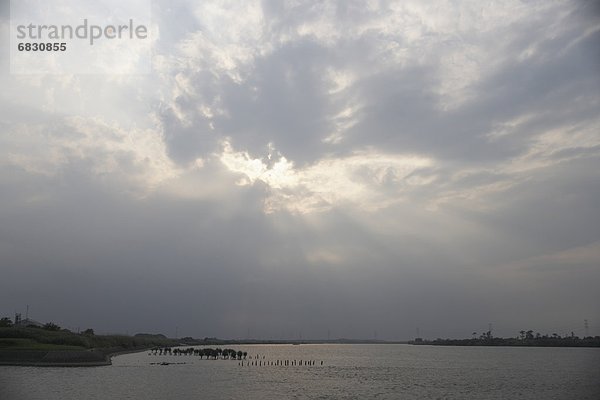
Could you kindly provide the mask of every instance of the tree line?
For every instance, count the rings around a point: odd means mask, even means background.
[[[516,337],[506,338],[494,337],[490,330],[479,335],[474,331],[471,338],[457,339],[446,339],[438,338],[434,340],[427,340],[418,338],[408,343],[418,345],[476,346],[528,346],[551,347],[600,347],[600,336],[589,336],[581,338],[572,333],[562,336],[556,333],[550,334],[543,334],[529,330],[521,330]]]
[[[192,356],[199,356],[202,360],[205,356],[208,359],[224,359],[239,360],[246,359],[249,353],[227,348],[223,349],[219,348],[214,349],[210,348],[196,349],[191,347],[183,349],[179,348],[163,347],[155,347],[151,349],[150,354],[155,355],[172,355],[181,356],[185,355]]]
[[[79,333],[73,332],[67,329],[62,328],[57,324],[50,322],[41,327],[31,326],[25,327],[19,326],[15,326],[9,318],[2,318],[0,321],[0,339],[29,339],[38,343],[73,346],[85,348],[114,348],[129,349],[175,346],[180,343],[175,340],[167,338],[161,335],[142,335],[138,336],[118,335],[96,335],[92,329],[87,329]]]

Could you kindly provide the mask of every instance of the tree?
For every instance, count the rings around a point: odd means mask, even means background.
[[[94,330],[90,328],[85,330],[81,333],[84,335],[89,336],[94,336]]]
[[[58,325],[51,322],[44,324],[43,329],[45,329],[51,331],[59,331],[62,329]]]
[[[235,351],[231,349],[224,349],[223,352],[223,357],[226,359],[231,359],[235,358]]]
[[[529,339],[533,339],[534,335],[533,337],[533,332],[532,330],[528,330],[525,334],[526,334],[526,339],[531,340]]]
[[[0,327],[12,327],[13,325],[13,323],[11,319],[7,317],[4,317],[0,319]]]
[[[206,348],[205,350],[204,348],[204,354],[207,358],[208,359],[212,358],[210,357],[215,357],[216,359],[216,354],[215,350],[210,348]]]

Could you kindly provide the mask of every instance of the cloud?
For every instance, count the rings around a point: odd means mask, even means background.
[[[261,159],[254,159],[246,152],[235,152],[229,143],[225,142],[223,152],[220,159],[229,170],[242,174],[241,184],[251,184],[257,181],[265,182],[271,190],[270,196],[265,201],[265,212],[271,212],[281,209],[303,213],[327,210],[337,206],[351,205],[363,209],[374,210],[388,206],[400,200],[411,187],[426,184],[435,179],[430,172],[433,163],[431,159],[408,155],[387,155],[374,152],[358,152],[343,158],[323,158],[318,163],[299,169],[294,168],[294,164],[281,155],[276,161],[270,153],[270,165],[265,164]]]
[[[130,185],[130,190],[145,193],[152,190],[163,181],[176,177],[180,172],[166,154],[164,143],[160,134],[152,130],[134,129],[126,131],[116,125],[110,125],[90,118],[71,117],[56,121],[51,125],[44,123],[33,124],[29,123],[14,124],[5,134],[2,149],[4,167],[18,167],[30,174],[46,175],[52,177],[60,174],[74,167],[87,169],[90,176],[100,181],[108,179]]]
[[[188,2],[155,3],[153,14],[157,26],[152,75],[0,75],[0,265],[12,284],[0,284],[0,312],[9,313],[29,302],[37,319],[110,331],[171,331],[176,323],[185,335],[198,336],[257,337],[323,337],[329,329],[333,336],[370,337],[376,325],[381,338],[409,339],[418,325],[427,336],[466,336],[493,321],[499,334],[511,335],[533,323],[532,329],[571,330],[584,319],[598,314],[596,246],[600,239],[598,162],[600,157],[599,127],[598,20],[591,2],[508,1],[491,4],[469,1],[428,4],[417,1],[314,1]],[[7,13],[2,9],[2,32],[7,30]]]

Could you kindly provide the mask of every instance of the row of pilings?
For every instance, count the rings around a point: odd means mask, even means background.
[[[246,361],[242,361],[238,362],[238,365],[243,366],[308,366],[323,365],[323,361],[318,362],[314,360],[263,360],[253,361],[250,360]]]

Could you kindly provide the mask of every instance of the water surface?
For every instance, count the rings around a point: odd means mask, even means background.
[[[311,360],[317,363],[312,366],[251,366],[230,360],[202,360],[194,356],[154,356],[144,352],[114,357],[112,366],[91,368],[56,368],[0,367],[0,400],[72,400],[137,399],[141,400],[186,399],[456,399],[600,399],[600,349],[563,348],[487,347],[458,347],[390,345],[254,345],[250,346],[224,346],[247,352],[262,363],[279,360]],[[169,365],[152,365],[158,362],[178,363]]]

